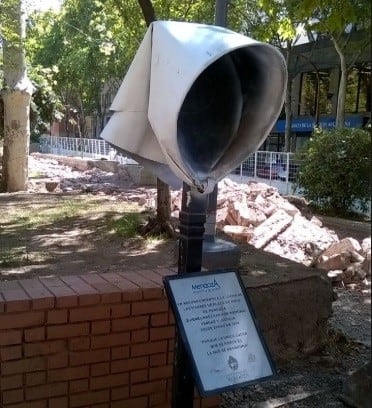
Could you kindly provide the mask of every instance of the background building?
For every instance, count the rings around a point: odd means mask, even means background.
[[[339,57],[330,39],[326,38],[321,38],[313,41],[294,47],[290,65],[288,67],[289,76],[293,78],[292,89],[292,142],[291,151],[296,151],[308,140],[316,123],[325,129],[333,128],[335,124],[339,83],[341,74]],[[371,58],[371,46],[370,41],[364,41],[368,46],[360,47],[368,33],[355,32],[348,36],[348,41],[345,49],[346,63],[349,69],[347,83],[345,117],[345,126],[350,127],[365,127],[371,118],[371,69],[372,65]],[[285,117],[283,108],[282,114],[260,150],[275,151],[284,151],[284,141]]]

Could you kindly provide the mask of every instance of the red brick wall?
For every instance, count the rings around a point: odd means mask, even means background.
[[[159,269],[155,271],[144,271],[120,273],[91,274],[75,276],[45,277],[0,283],[0,406],[6,408],[73,408],[77,407],[112,408],[127,408],[170,407],[174,336],[174,322],[162,284],[162,277],[173,272]],[[201,399],[196,397],[194,408],[219,407],[219,397]]]

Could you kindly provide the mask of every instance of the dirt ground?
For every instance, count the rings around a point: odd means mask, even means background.
[[[98,190],[92,185],[92,177],[85,178],[76,173],[73,186],[51,192],[46,191],[45,184],[50,178],[42,179],[43,174],[35,174],[29,193],[0,194],[0,280],[21,279],[44,275],[65,275],[92,272],[121,271],[169,266],[176,267],[178,254],[177,240],[144,239],[137,236],[129,237],[127,233],[123,234],[117,227],[122,225],[119,221],[126,217],[130,221],[133,214],[140,214],[143,220],[150,213],[144,202],[152,200],[154,191],[136,188],[130,184],[123,184],[119,190],[112,180],[115,176],[101,176]],[[363,285],[335,289],[339,298],[333,303],[334,314],[330,321],[330,345],[318,355],[280,367],[278,376],[273,380],[225,394],[220,408],[306,407],[310,408],[327,407],[345,407],[339,398],[343,382],[349,374],[360,367],[370,358],[371,330],[371,295],[370,281]],[[371,235],[370,223],[319,216],[325,227],[335,231],[339,238],[352,237],[360,242]],[[69,171],[64,180],[71,182],[73,174]],[[241,245],[243,257],[246,246]],[[56,168],[56,174],[60,174],[62,169]]]
[[[2,215],[0,219],[0,280],[18,279],[44,275],[61,275],[94,272],[104,272],[116,270],[151,269],[160,266],[176,266],[176,245],[174,241],[158,239],[142,239],[138,237],[128,238],[112,231],[110,225],[117,219],[127,214],[136,213],[140,210],[136,203],[129,203],[124,199],[117,198],[113,200],[111,196],[73,193],[20,193],[16,194],[0,194],[0,206]]]
[[[143,211],[135,201],[130,201],[127,196],[112,196],[104,194],[95,194],[74,192],[0,194],[0,206],[1,210],[0,227],[0,280],[27,278],[43,275],[57,275],[112,271],[116,270],[151,269],[161,266],[177,266],[178,249],[176,240],[129,238],[110,232],[110,226],[115,219],[129,213]],[[356,238],[359,242],[370,235],[370,223],[322,217],[324,225],[335,231],[340,239],[349,236]],[[135,190],[129,188],[130,197],[136,197]]]

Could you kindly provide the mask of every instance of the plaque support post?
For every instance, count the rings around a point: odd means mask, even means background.
[[[204,226],[206,219],[206,213],[207,195],[202,195],[194,188],[183,182],[182,199],[182,203],[179,218],[180,223],[179,228],[180,232],[178,266],[178,274],[184,274],[190,272],[201,272],[204,230]],[[172,394],[172,408],[192,408],[194,397],[194,381],[191,362],[180,335],[176,332],[175,352]]]

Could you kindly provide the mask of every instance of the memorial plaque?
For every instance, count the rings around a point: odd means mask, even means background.
[[[164,278],[165,287],[174,313],[179,331],[193,365],[195,378],[200,394],[204,396],[219,393],[265,379],[275,374],[275,368],[269,352],[255,320],[253,310],[245,290],[237,273],[232,271],[220,271],[203,273],[190,273]]]

